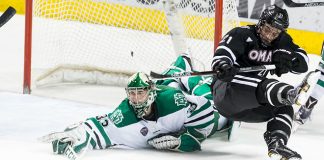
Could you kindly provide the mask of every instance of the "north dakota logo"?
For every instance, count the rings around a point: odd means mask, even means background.
[[[187,105],[187,101],[184,95],[180,93],[177,93],[174,95],[175,103],[177,106],[186,106]]]

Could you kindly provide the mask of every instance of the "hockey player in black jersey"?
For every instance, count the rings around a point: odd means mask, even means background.
[[[275,79],[270,79],[266,78],[269,71],[264,71],[245,73],[238,73],[236,68],[270,64],[275,64],[276,69],[269,72],[278,76],[289,72],[296,73],[302,73],[308,71],[308,58],[306,52],[293,42],[292,38],[286,31],[289,24],[289,20],[287,11],[274,5],[268,7],[263,11],[259,20],[258,24],[234,28],[225,35],[215,51],[212,63],[212,68],[217,74],[212,85],[214,102],[217,107],[220,114],[232,120],[255,123],[260,122],[267,122],[267,130],[263,135],[268,147],[268,155],[273,159],[283,160],[301,159],[300,155],[286,146],[291,133],[293,114],[292,104],[295,104],[301,89],[279,81]]]

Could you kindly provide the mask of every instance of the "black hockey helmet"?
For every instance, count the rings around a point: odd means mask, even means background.
[[[258,27],[262,26],[265,23],[267,23],[274,27],[284,31],[285,30],[288,28],[289,24],[289,19],[288,14],[286,10],[279,7],[275,5],[271,5],[264,10],[261,15],[258,23]]]

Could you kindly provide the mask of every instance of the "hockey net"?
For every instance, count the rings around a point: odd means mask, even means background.
[[[28,89],[41,85],[65,82],[76,82],[119,85],[123,85],[130,74],[139,71],[149,73],[149,71],[162,72],[175,60],[178,55],[185,52],[191,54],[196,70],[209,70],[214,47],[215,12],[215,0],[129,0],[125,1],[115,0],[34,0],[32,10],[33,16],[31,61],[31,76],[25,75],[25,81],[29,78],[32,85]],[[238,17],[235,0],[223,0],[223,33],[239,25]]]

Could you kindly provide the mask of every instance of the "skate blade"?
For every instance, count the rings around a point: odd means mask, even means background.
[[[268,153],[269,156],[271,160],[284,160],[281,158],[284,158],[280,155],[275,153]]]
[[[276,154],[271,154],[271,156],[269,155],[270,156],[270,160],[302,160],[298,158],[291,158],[287,159],[287,158],[280,156],[282,155]]]
[[[282,156],[276,153],[268,153],[269,156],[271,160],[302,160],[299,158],[293,157],[288,159],[288,158]]]

